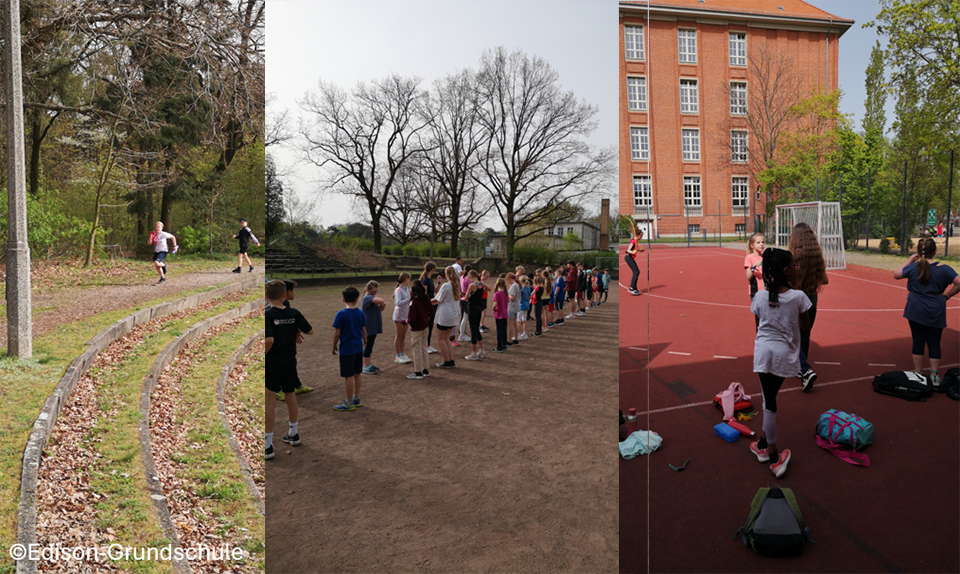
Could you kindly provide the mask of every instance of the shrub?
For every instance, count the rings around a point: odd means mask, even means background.
[[[180,250],[188,254],[196,254],[208,249],[209,245],[207,234],[203,230],[195,229],[190,226],[186,226],[179,231],[178,238],[178,243]]]
[[[879,252],[883,254],[888,254],[890,251],[890,242],[888,238],[885,237],[881,239],[879,247]]]
[[[514,261],[540,265],[555,265],[559,260],[559,256],[557,252],[546,247],[536,246],[519,245],[514,247],[513,256]]]

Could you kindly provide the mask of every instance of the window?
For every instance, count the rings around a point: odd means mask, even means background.
[[[681,113],[698,113],[698,91],[697,80],[693,79],[680,79],[680,91]]]
[[[642,77],[627,77],[628,99],[628,110],[633,111],[647,111],[646,80]]]
[[[729,33],[729,62],[730,66],[746,66],[746,33],[741,32]]]
[[[547,235],[552,236],[553,234],[553,228],[547,228],[545,232]]]
[[[682,160],[690,162],[700,162],[699,130],[695,129],[682,129]]]
[[[747,115],[747,85],[743,82],[731,82],[730,87],[730,111],[731,115]]]
[[[732,203],[734,215],[744,215],[749,209],[748,177],[732,177]]]
[[[684,202],[685,215],[694,216],[702,216],[701,178],[698,176],[689,176],[683,178]]]
[[[745,235],[746,231],[746,224],[735,224],[735,233],[739,235]]]
[[[697,63],[696,37],[696,30],[678,30],[678,41],[679,63]]]
[[[744,163],[748,161],[747,149],[748,151],[747,135],[747,131],[738,131],[736,130],[731,132],[731,161],[733,162]]]
[[[639,161],[649,161],[649,145],[648,128],[644,127],[630,127],[630,134],[631,159]]]
[[[626,59],[631,60],[644,60],[644,47],[643,28],[639,26],[630,26],[624,25],[625,55]]]
[[[692,224],[688,225],[688,233],[692,235],[693,234],[699,234],[700,232],[700,224]]]
[[[651,176],[639,175],[633,175],[634,214],[649,214],[652,208],[652,193]]]

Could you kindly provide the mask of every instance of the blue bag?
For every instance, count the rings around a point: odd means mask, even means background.
[[[817,425],[815,440],[818,445],[851,464],[867,467],[871,465],[868,456],[855,452],[862,450],[872,443],[873,433],[873,424],[856,415],[835,409],[831,409],[820,415]],[[849,447],[853,450],[847,450],[842,447]]]

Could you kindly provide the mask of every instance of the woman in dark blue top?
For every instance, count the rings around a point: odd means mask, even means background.
[[[428,261],[425,265],[422,273],[420,277],[421,282],[425,288],[429,299],[433,300],[435,296],[435,285],[432,277],[436,274],[436,264],[432,261]],[[432,333],[433,327],[433,322],[431,321],[428,327],[427,348],[427,353],[435,353],[438,351],[431,346]],[[436,305],[434,305],[434,311],[436,311]]]
[[[936,244],[932,238],[921,238],[917,246],[918,251],[899,269],[893,274],[896,280],[907,278],[908,297],[903,316],[908,319],[912,336],[912,355],[916,373],[921,373],[925,345],[929,352],[931,385],[935,388],[940,388],[942,378],[938,372],[941,356],[940,341],[943,329],[946,325],[946,302],[960,291],[960,276],[950,267],[936,263],[932,259],[936,252]],[[952,285],[951,289],[945,293],[946,288]]]

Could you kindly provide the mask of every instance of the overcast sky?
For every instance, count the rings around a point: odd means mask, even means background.
[[[599,107],[599,127],[589,141],[600,147],[617,146],[618,107],[617,102],[619,45],[617,30],[617,3],[612,1],[560,0],[490,0],[468,3],[432,0],[346,2],[333,0],[267,0],[267,93],[274,97],[268,112],[288,109],[294,128],[300,112],[296,102],[322,78],[346,88],[393,73],[419,76],[427,88],[434,79],[467,67],[475,68],[483,51],[500,45],[545,58],[559,74],[563,88],[574,92],[577,97]],[[840,40],[839,77],[844,94],[840,111],[851,114],[859,130],[865,96],[864,80],[870,52],[878,37],[875,29],[861,27],[879,13],[879,3],[871,0],[811,0],[812,4],[839,17],[857,21]],[[296,165],[297,155],[290,149],[274,147],[270,150],[281,169],[290,170],[286,187],[305,197],[316,193],[319,173],[314,166]],[[357,220],[351,200],[340,196],[325,197],[314,216],[314,221],[324,226]],[[888,129],[893,120],[893,99],[887,105]],[[500,221],[492,217],[483,223],[501,229]],[[599,199],[596,206],[587,205],[589,212],[599,212]],[[615,192],[615,183],[611,183],[611,198]]]
[[[268,111],[288,109],[294,119],[301,113],[296,103],[307,90],[315,89],[319,78],[346,88],[393,73],[419,76],[427,88],[433,80],[466,67],[476,68],[484,49],[500,46],[545,58],[558,73],[562,87],[599,108],[599,127],[589,141],[599,147],[617,146],[617,86],[618,62],[617,3],[576,0],[539,1],[523,0],[488,0],[468,3],[435,0],[350,2],[330,0],[268,0],[266,21],[267,39],[267,92],[276,98]],[[315,219],[324,226],[358,220],[351,209],[351,201],[341,196],[326,198]],[[319,172],[313,166],[299,165],[286,183],[303,196],[316,190]],[[280,168],[292,168],[297,158],[292,149],[270,149]],[[499,229],[503,226],[495,216],[483,224]],[[611,181],[609,197],[616,198],[616,181]],[[587,205],[588,212],[599,212],[599,198],[595,206]]]

